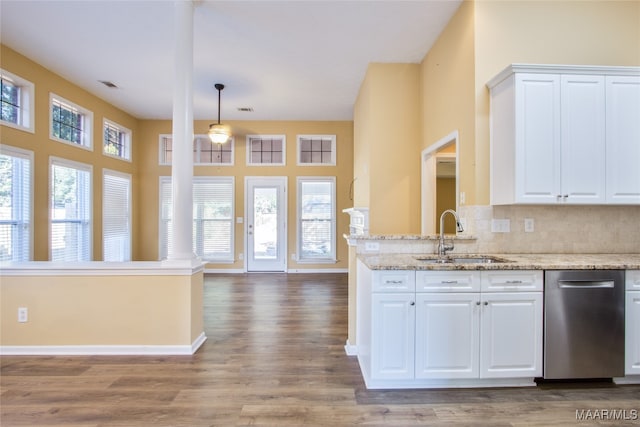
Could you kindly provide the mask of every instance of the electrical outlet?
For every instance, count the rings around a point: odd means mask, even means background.
[[[370,252],[376,252],[380,250],[380,247],[379,242],[371,242],[367,241],[369,242],[365,242],[365,251]]]
[[[494,233],[509,233],[510,231],[510,219],[492,219],[491,224],[491,231]]]
[[[524,221],[524,231],[527,232],[534,232],[535,225],[534,224],[534,219],[532,218],[525,218]]]
[[[25,307],[22,307],[18,308],[18,322],[23,323],[27,322],[28,320],[28,309]]]
[[[238,259],[241,260],[245,259],[244,258],[244,257],[243,253],[239,253],[238,255]]]

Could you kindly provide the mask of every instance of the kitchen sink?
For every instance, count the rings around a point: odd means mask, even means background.
[[[510,262],[509,260],[493,256],[473,255],[467,256],[447,256],[443,257],[433,256],[426,256],[416,257],[416,260],[427,263],[442,264],[484,264],[501,263]]]

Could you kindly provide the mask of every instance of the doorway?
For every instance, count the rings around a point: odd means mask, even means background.
[[[286,223],[287,202],[286,197],[287,177],[245,177],[246,198],[245,205],[247,210],[246,235],[247,272],[286,272]]]
[[[454,131],[422,151],[421,160],[422,167],[421,172],[422,176],[421,195],[421,231],[423,235],[431,235],[439,232],[439,227],[438,199],[440,199],[440,212],[453,204],[456,211],[462,202],[459,198],[460,193],[459,186],[458,131]],[[453,233],[455,233],[455,226],[449,225],[449,228],[453,227]],[[451,194],[438,194],[444,191]],[[448,226],[445,222],[445,232]]]

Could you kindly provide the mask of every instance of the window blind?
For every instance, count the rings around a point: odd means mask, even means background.
[[[30,215],[32,203],[32,152],[10,148],[3,145],[0,149],[0,261],[28,261],[31,257],[31,219]]]
[[[234,177],[195,177],[193,183],[193,249],[195,254],[207,261],[233,261],[234,251]],[[163,176],[160,186],[161,207],[160,252],[161,259],[165,259],[172,250],[171,233],[171,212],[172,208],[171,193],[171,179]]]
[[[61,261],[66,262],[91,260],[91,166],[66,161],[61,159],[51,159],[51,215],[51,239],[50,244],[52,261]]]
[[[300,260],[335,260],[335,178],[298,178],[298,185],[299,220],[298,229],[299,235],[298,242],[298,252]]]
[[[131,176],[111,171],[105,171],[103,175],[103,260],[120,262],[131,260]]]

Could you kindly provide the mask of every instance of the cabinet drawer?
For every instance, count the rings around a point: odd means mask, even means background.
[[[640,291],[640,270],[626,270],[625,274],[626,282],[626,290],[635,290]]]
[[[530,292],[543,290],[543,270],[503,270],[501,271],[485,271],[481,272],[481,286],[482,292],[494,292],[525,291]]]
[[[477,271],[416,271],[416,292],[480,292],[480,273]]]
[[[415,292],[415,271],[411,270],[374,270],[372,276],[372,292]]]

